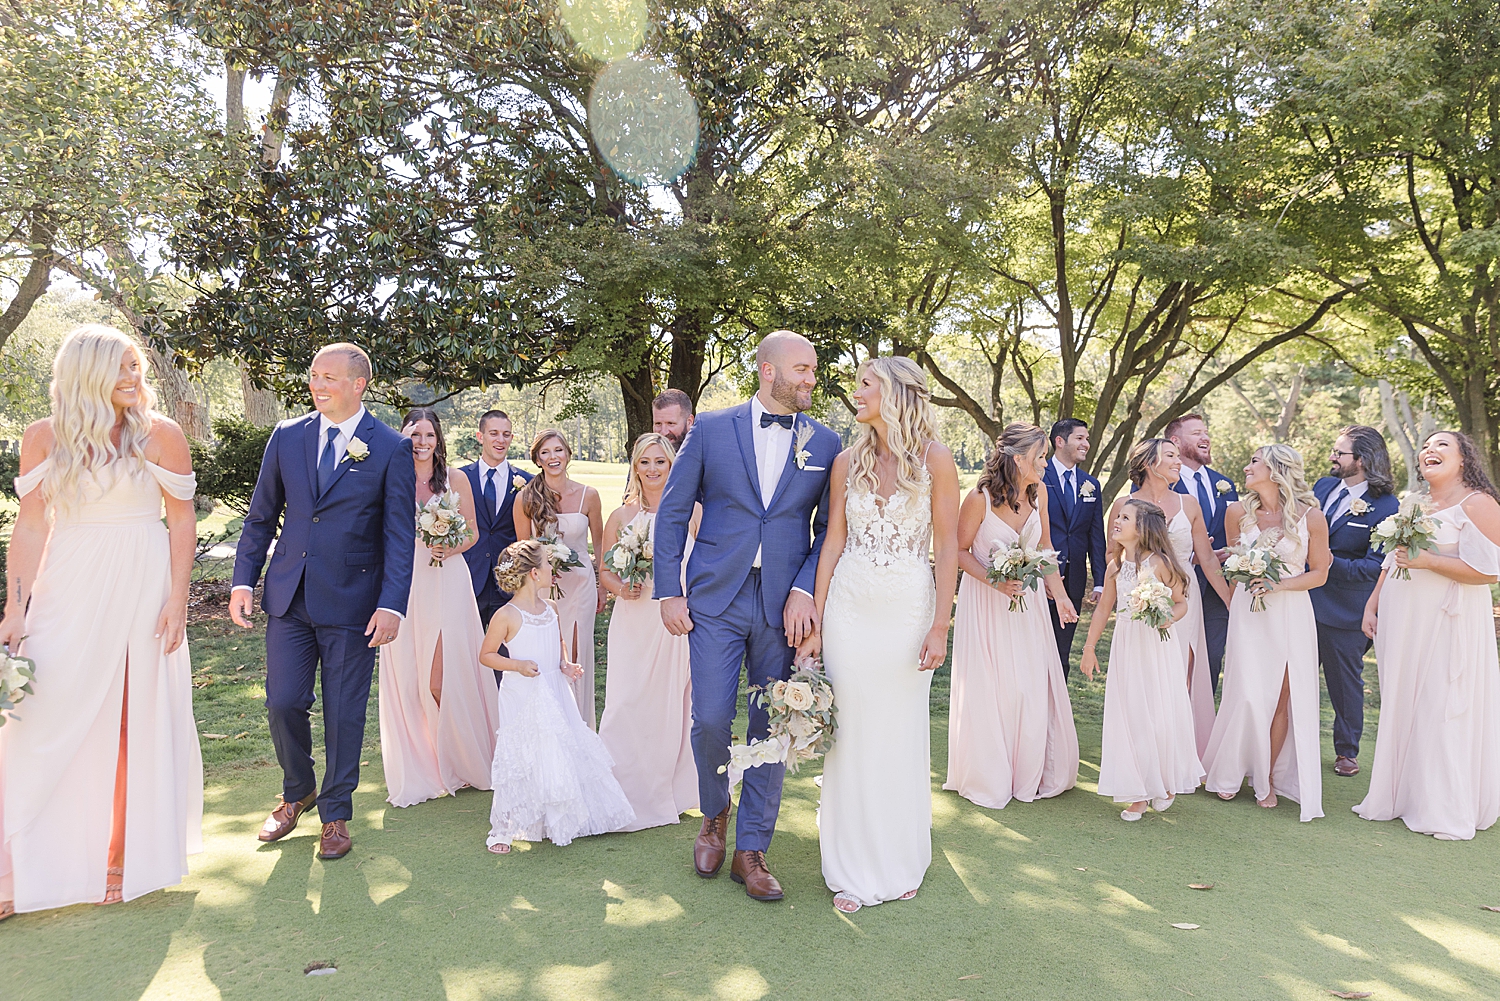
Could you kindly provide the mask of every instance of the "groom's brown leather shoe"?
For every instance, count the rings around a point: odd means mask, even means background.
[[[737,850],[734,854],[731,870],[731,877],[735,882],[744,884],[747,895],[756,900],[769,902],[782,900],[784,894],[782,888],[776,878],[766,868],[764,851],[741,851]]]
[[[352,840],[348,832],[346,823],[343,819],[323,824],[317,858],[325,860],[334,860],[347,855],[352,848]]]
[[[292,832],[296,827],[301,815],[316,802],[316,791],[301,801],[287,802],[283,799],[266,820],[258,835],[258,840],[265,842],[273,842],[279,840]]]
[[[1358,774],[1360,770],[1356,760],[1352,758],[1341,756],[1337,756],[1334,770],[1336,774],[1342,777],[1352,777]]]
[[[710,878],[716,875],[722,866],[726,851],[727,822],[730,810],[727,806],[721,813],[713,817],[705,816],[694,846],[694,864],[697,874],[705,878]]]

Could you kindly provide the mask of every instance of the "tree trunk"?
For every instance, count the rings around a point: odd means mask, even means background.
[[[651,367],[648,362],[642,361],[634,372],[616,374],[622,395],[626,419],[626,432],[625,449],[627,456],[639,435],[651,431],[653,424],[652,401],[654,397],[654,387]]]
[[[159,407],[167,416],[176,421],[189,439],[205,441],[212,437],[208,397],[201,387],[188,378],[187,374],[148,342],[146,348],[149,364],[155,379]]]
[[[1406,470],[1408,491],[1417,491],[1422,487],[1417,474],[1416,453],[1426,438],[1437,430],[1429,410],[1422,409],[1414,416],[1408,394],[1403,391],[1395,391],[1387,380],[1381,379],[1378,383],[1381,401],[1382,415],[1388,432],[1395,440],[1401,452]]]
[[[294,82],[289,75],[283,73],[277,78],[265,124],[262,131],[262,169],[275,171],[281,158],[286,124],[289,112],[289,104]]]
[[[274,425],[286,416],[285,408],[275,393],[258,387],[254,384],[247,367],[242,360],[236,363],[240,373],[243,402],[243,414],[246,420],[258,426],[265,427]]]
[[[702,389],[703,372],[707,354],[709,318],[706,310],[693,310],[678,315],[672,329],[672,339],[667,382],[669,388],[680,389],[688,395],[696,407]]]
[[[30,267],[21,282],[14,297],[0,316],[0,350],[28,315],[33,305],[47,291],[54,259],[52,251],[53,228],[46,220],[42,211],[33,209],[31,231],[32,256]]]

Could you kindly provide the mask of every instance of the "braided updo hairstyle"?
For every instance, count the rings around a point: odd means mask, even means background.
[[[526,539],[510,544],[501,554],[494,571],[497,583],[501,589],[507,592],[514,593],[520,589],[530,572],[543,566],[550,558],[547,548],[535,539]]]

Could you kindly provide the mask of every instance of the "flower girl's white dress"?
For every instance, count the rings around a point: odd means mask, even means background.
[[[633,822],[635,813],[612,772],[613,762],[600,739],[579,716],[570,683],[560,670],[560,637],[557,614],[550,605],[539,615],[518,609],[524,623],[507,645],[511,658],[535,661],[540,673],[534,678],[509,671],[498,694],[499,720],[491,776],[494,792],[488,845],[549,839],[561,847],[575,838],[617,830]]]

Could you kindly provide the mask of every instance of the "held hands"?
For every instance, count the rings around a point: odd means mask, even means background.
[[[398,635],[401,619],[392,612],[378,608],[369,621],[364,634],[371,637],[368,647],[374,648],[391,643]]]
[[[230,596],[228,608],[231,619],[237,626],[246,629],[252,628],[251,617],[254,611],[253,602],[253,591],[246,589],[235,589]]]
[[[813,598],[801,591],[793,590],[788,595],[784,608],[784,628],[788,646],[799,649],[805,641],[819,632],[820,625],[819,616]]]
[[[163,652],[168,655],[174,652],[185,642],[186,600],[169,597],[161,612],[157,621],[154,636],[163,640]]]
[[[665,627],[670,634],[676,636],[686,635],[694,628],[688,609],[686,597],[679,596],[662,599],[660,603],[660,613]]]

